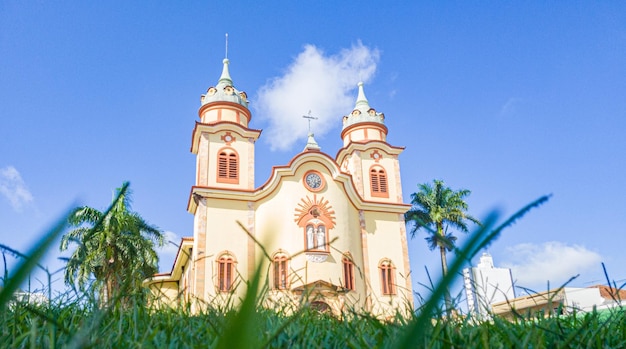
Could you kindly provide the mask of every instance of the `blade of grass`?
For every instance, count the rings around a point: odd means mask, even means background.
[[[0,292],[0,311],[3,310],[12,297],[14,293],[35,267],[39,264],[39,260],[41,259],[64,230],[67,224],[67,220],[70,211],[68,209],[68,213],[62,216],[50,230],[44,234],[43,238],[28,252],[15,269],[15,272],[5,282],[4,288]]]
[[[491,230],[497,220],[498,215],[495,212],[490,214],[482,225],[472,234],[463,247],[459,250],[450,267],[447,274],[439,281],[432,294],[413,323],[408,325],[405,330],[404,335],[399,337],[397,341],[392,347],[401,348],[406,348],[419,346],[427,328],[429,327],[432,320],[432,315],[440,300],[448,289],[466,261],[470,259],[483,248],[487,246],[499,236],[503,229],[511,225],[526,214],[531,209],[539,206],[548,200],[550,196],[542,196],[517,212],[508,219],[502,224]]]

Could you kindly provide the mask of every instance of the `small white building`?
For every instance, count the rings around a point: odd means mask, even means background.
[[[494,267],[493,258],[487,253],[483,253],[477,267],[467,268],[463,269],[464,285],[467,299],[468,313],[482,317],[488,315],[492,309],[492,304],[501,302],[515,298],[515,294],[511,270],[507,268],[498,268]]]
[[[14,293],[13,297],[14,301],[24,303],[28,303],[34,305],[43,305],[49,303],[49,299],[44,293],[40,292],[30,292],[19,290]]]
[[[599,310],[621,307],[626,296],[626,291],[622,290],[618,290],[604,285],[598,285],[586,288],[565,287],[519,297],[492,304],[492,314],[511,319],[516,318],[516,314],[520,316],[534,316],[539,313],[545,316],[588,312],[594,309]]]

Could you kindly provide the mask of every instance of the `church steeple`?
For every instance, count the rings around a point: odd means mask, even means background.
[[[369,103],[365,95],[363,87],[363,82],[359,82],[358,87],[358,94],[354,109],[350,114],[343,117],[343,128],[341,136],[344,141],[344,148],[351,142],[356,142],[363,143],[374,140],[386,142],[387,128],[384,124],[384,114],[376,111],[374,108],[370,107]]]
[[[354,108],[350,114],[343,117],[343,129],[341,135],[344,145],[337,155],[337,162],[341,164],[342,171],[350,174],[360,195],[367,200],[391,203],[402,203],[398,155],[402,152],[402,148],[391,146],[386,139],[388,130],[384,123],[384,114],[376,111],[370,104],[365,95],[362,81],[358,85],[358,93]]]
[[[229,70],[229,61],[226,57],[223,61],[222,73],[216,85],[209,88],[206,95],[202,95],[201,104],[198,112],[200,119],[193,131],[191,152],[197,155],[197,174],[196,185],[245,190],[252,190],[254,186],[254,144],[262,131],[249,128],[251,117],[245,92],[237,90],[234,86]]]
[[[237,90],[235,87],[229,71],[229,64],[230,62],[228,58],[223,58],[223,67],[221,75],[216,86],[211,86],[207,91],[207,93],[201,96],[201,101],[202,105],[215,102],[230,102],[239,104],[247,109],[248,107],[248,103],[247,94],[243,91]]]
[[[361,108],[369,110],[370,108],[369,103],[365,95],[363,87],[363,82],[359,82],[358,85],[358,94],[355,109],[359,109]]]
[[[218,86],[221,83],[231,86],[233,85],[233,82],[230,76],[229,69],[228,70],[229,61],[226,57],[223,61],[223,68],[221,76],[218,82]]]
[[[230,62],[228,58],[224,58],[222,72],[217,84],[208,88],[207,92],[201,96],[201,106],[199,111],[199,115],[202,123],[211,124],[223,121],[233,121],[247,128],[251,118],[251,114],[248,108],[248,101],[246,93],[235,88],[233,81],[230,75],[229,66]]]

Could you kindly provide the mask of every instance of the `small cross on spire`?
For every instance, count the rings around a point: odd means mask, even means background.
[[[308,133],[311,134],[311,120],[317,120],[318,118],[311,115],[311,110],[309,110],[308,115],[303,115],[302,117],[306,119],[308,119]]]

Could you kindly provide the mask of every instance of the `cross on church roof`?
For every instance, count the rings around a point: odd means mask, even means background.
[[[311,120],[317,120],[318,118],[311,115],[311,110],[309,110],[308,115],[303,115],[302,117],[306,119],[308,119],[308,133],[311,134]]]

